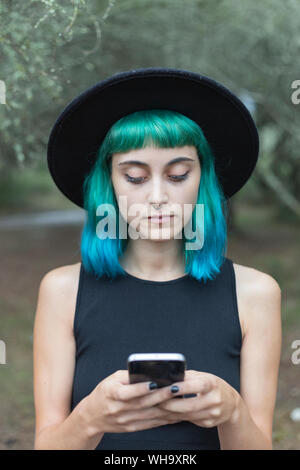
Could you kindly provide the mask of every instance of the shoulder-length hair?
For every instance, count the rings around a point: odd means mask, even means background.
[[[219,272],[224,259],[227,248],[227,202],[215,171],[214,156],[211,148],[198,124],[186,116],[174,111],[155,109],[134,112],[123,117],[113,124],[107,133],[97,153],[95,162],[90,172],[84,179],[83,192],[84,208],[86,212],[86,219],[81,235],[81,254],[83,267],[89,272],[94,274],[98,280],[104,274],[112,280],[126,273],[120,264],[119,259],[126,249],[128,238],[119,238],[119,211],[111,180],[111,158],[114,153],[143,148],[149,145],[161,148],[171,148],[191,145],[196,147],[201,167],[201,178],[198,190],[197,204],[204,204],[204,227],[197,227],[199,217],[196,218],[195,207],[192,214],[192,230],[198,230],[203,232],[203,243],[200,249],[185,250],[186,237],[182,234],[182,247],[185,257],[185,272],[197,280],[205,282],[209,279],[213,279]],[[100,218],[96,214],[97,208],[101,204],[112,204],[115,210],[116,237],[101,237],[96,229]]]

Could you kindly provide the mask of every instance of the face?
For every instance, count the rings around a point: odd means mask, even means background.
[[[115,153],[112,157],[112,182],[121,215],[128,224],[133,227],[136,233],[138,232],[140,238],[157,240],[175,238],[181,238],[182,229],[190,221],[197,199],[201,173],[200,163],[196,148],[193,145],[173,148],[160,148],[148,147],[121,153]],[[149,216],[156,216],[160,213],[169,215],[162,219],[149,218]],[[153,205],[161,205],[159,210],[154,210]]]

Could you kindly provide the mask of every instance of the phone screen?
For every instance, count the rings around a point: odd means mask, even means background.
[[[182,354],[172,353],[156,353],[150,354],[133,354],[129,356],[127,362],[128,366],[129,378],[130,383],[135,383],[149,381],[157,383],[159,388],[171,385],[176,382],[184,381],[184,377],[186,366],[186,362],[185,358]],[[175,395],[177,396],[172,398],[182,398],[182,395]]]
[[[136,383],[146,381],[153,381],[157,383],[159,388],[165,386],[170,385],[175,382],[184,381],[184,376],[185,366],[182,361],[170,360],[145,360],[141,361],[133,361],[129,363],[129,369],[130,383]]]

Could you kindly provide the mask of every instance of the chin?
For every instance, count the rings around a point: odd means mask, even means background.
[[[181,238],[182,238],[182,228],[178,227],[178,228],[163,227],[156,228],[152,227],[144,230],[141,226],[139,233],[141,239],[147,239],[155,241],[175,239],[175,238],[177,235],[176,239],[181,239],[178,236],[178,234],[181,234]]]

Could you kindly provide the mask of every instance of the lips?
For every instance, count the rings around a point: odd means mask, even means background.
[[[148,217],[148,221],[150,221],[152,223],[162,224],[166,222],[170,222],[174,215],[163,215],[159,216],[150,216]]]
[[[149,215],[148,219],[162,219],[164,217],[172,217],[175,215],[171,214],[158,214],[160,215],[150,216]]]

